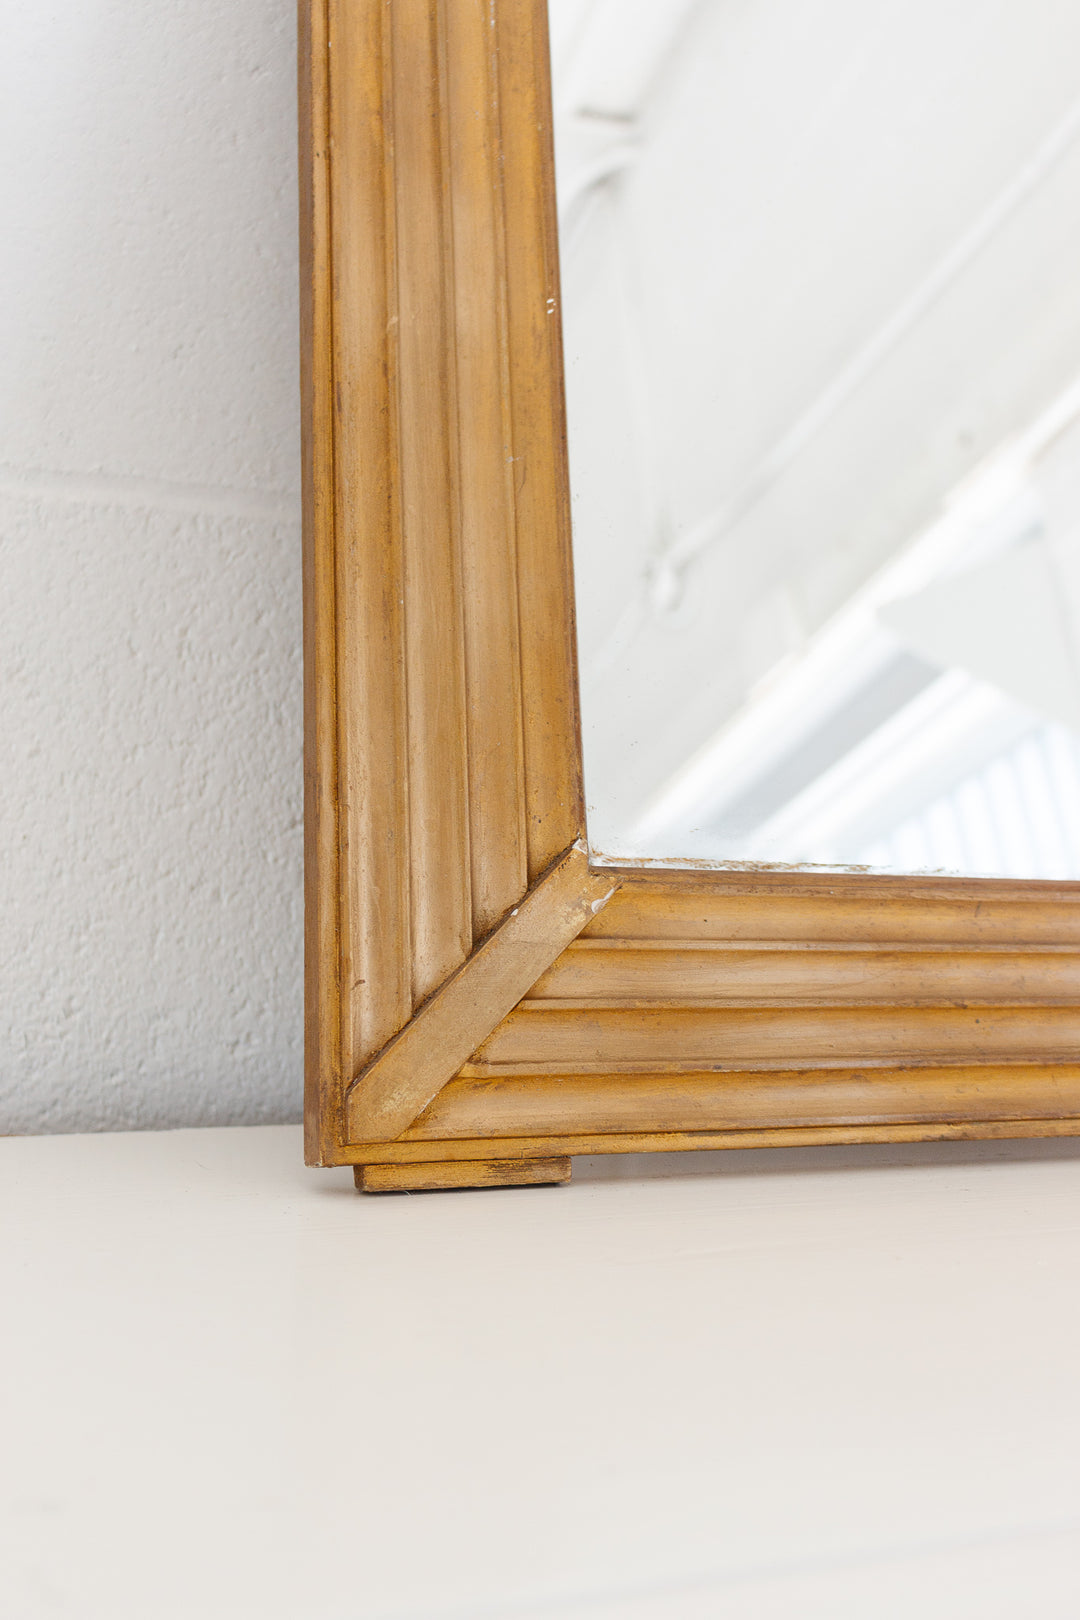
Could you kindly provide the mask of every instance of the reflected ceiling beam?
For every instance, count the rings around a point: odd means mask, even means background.
[[[997,456],[952,501],[946,513],[865,586],[816,636],[804,653],[779,669],[750,703],[662,787],[633,828],[632,839],[646,849],[666,849],[692,829],[722,823],[741,801],[746,808],[769,779],[784,775],[812,733],[824,743],[845,731],[834,726],[865,686],[879,682],[882,695],[891,686],[889,673],[901,650],[897,636],[879,617],[885,605],[922,590],[935,581],[1021,544],[1041,531],[1042,503],[1032,481],[1032,465],[1038,455],[1080,415],[1079,381],[1015,444]],[[869,736],[889,715],[867,710],[864,734]],[[827,747],[818,763],[822,772],[838,763]],[[906,703],[902,677],[896,687],[895,713]]]
[[[1041,729],[1040,718],[993,688],[956,670],[943,674],[757,828],[749,850],[749,859],[770,859],[778,849],[792,857],[832,865],[866,847]]]
[[[555,90],[556,116],[582,116],[623,122],[637,119],[644,107],[652,87],[689,20],[703,0],[594,0],[570,54],[560,65]]]
[[[772,489],[823,428],[876,371],[954,283],[973,265],[1010,219],[1029,201],[1075,144],[1080,134],[1080,103],[1076,102],[1011,180],[878,330],[870,337],[746,477],[742,485],[730,499],[668,545],[656,559],[641,589],[642,602],[653,612],[664,613],[681,601],[687,572],[703,552],[729,535]],[[601,668],[608,662],[607,649],[599,648],[596,657]],[[615,632],[625,640],[624,625]]]
[[[637,124],[654,85],[702,0],[597,0],[576,19],[565,15],[562,28],[569,41],[563,52],[557,54],[554,90],[559,213],[565,253],[589,212],[584,206],[592,193],[634,162],[639,146]]]

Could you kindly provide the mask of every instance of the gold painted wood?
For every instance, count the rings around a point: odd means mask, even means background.
[[[464,68],[447,82],[448,157],[455,171],[450,264],[456,344],[456,441],[465,635],[470,842],[470,869],[474,937],[484,936],[525,892],[528,878],[517,558],[512,402],[510,388],[504,199],[499,170],[499,86],[487,7],[476,3],[454,6],[446,14],[451,57]],[[562,849],[578,835],[576,826],[563,840]],[[491,581],[505,581],[505,589],[491,589]],[[491,116],[472,116],[477,107]]]
[[[1008,1118],[1057,1120],[1080,1113],[1080,1065],[972,1066],[826,1070],[696,1072],[685,1068],[666,1075],[633,1074],[532,1076],[458,1080],[446,1087],[402,1141],[471,1140],[483,1136],[544,1138],[573,1130],[584,1137],[628,1132],[638,1134],[866,1125],[936,1124],[952,1121],[1001,1121]]]
[[[359,1164],[365,1186],[407,1167],[415,1185],[460,1185],[480,1167],[535,1166],[580,1152],[1080,1133],[1080,885],[588,863],[584,846],[545,5],[536,0],[303,0],[301,9],[306,807],[307,1153],[310,1163]]]
[[[842,1140],[884,1139],[900,1128],[930,1136],[951,1125],[1021,1134],[1080,1129],[1080,997],[1077,993],[1076,890],[1070,886],[987,883],[934,886],[889,880],[704,873],[683,875],[594,867],[620,880],[619,889],[394,1144],[513,1139],[524,1150],[618,1151],[625,1136],[668,1146],[750,1144],[760,1130],[863,1132]],[[895,910],[901,942],[885,939],[882,920]]]
[[[356,1165],[354,1175],[357,1190],[368,1193],[435,1191],[566,1183],[571,1179],[571,1161],[568,1157],[467,1161],[457,1160],[396,1165],[384,1164]]]
[[[621,881],[618,902],[587,931],[587,938],[639,942],[650,940],[763,941],[793,949],[830,943],[959,947],[965,945],[1080,945],[1080,883],[777,872],[681,871],[608,865]]]
[[[708,1067],[717,1069],[831,1067],[839,1063],[868,1067],[979,1061],[1065,1061],[1080,1052],[1080,1006],[1028,1008],[788,1007],[783,1005],[750,1009],[701,1008],[686,1004],[679,1006],[646,1006],[630,1010],[605,1008],[548,1012],[522,1006],[509,1015],[477,1050],[474,1065],[488,1075],[500,1072],[676,1072]]]
[[[306,16],[299,18],[298,63],[300,162],[302,511],[303,519],[305,986],[305,1157],[317,1161],[325,1145],[338,1140],[336,1103],[341,1093],[342,1051],[340,978],[342,877],[337,820],[338,780],[336,630],[336,531],[333,507],[333,445],[329,177],[329,71],[326,6],[314,0]]]
[[[516,1154],[524,1158],[568,1155],[661,1152],[868,1144],[878,1142],[912,1143],[951,1140],[1052,1138],[1079,1135],[1077,1116],[1044,1118],[966,1119],[898,1124],[871,1122],[852,1125],[804,1126],[788,1124],[775,1128],[751,1128],[555,1135],[507,1138],[487,1137],[465,1140],[439,1139],[439,1161],[448,1163],[493,1153]],[[337,1164],[387,1164],[431,1163],[432,1142],[404,1140],[360,1149],[352,1145],[342,1148]]]
[[[314,741],[333,757],[318,773],[326,787],[307,814],[335,821],[339,864],[336,975],[315,989],[338,1002],[341,1051],[324,1084],[324,1136],[340,1134],[340,1085],[399,1029],[412,1013],[411,876],[408,800],[408,726],[405,645],[402,492],[395,470],[399,459],[397,357],[391,323],[396,304],[393,220],[387,209],[387,191],[394,172],[393,123],[383,117],[383,101],[390,98],[389,30],[382,8],[329,0],[326,16],[327,120],[321,151],[328,196],[328,294],[323,303],[322,385],[330,394],[332,456],[318,470],[329,486],[318,494],[332,516],[335,569],[332,604],[318,596],[313,613],[321,640],[305,648],[305,660],[335,672],[335,735]]]
[[[506,219],[508,347],[513,419],[519,591],[522,619],[521,669],[526,770],[525,803],[530,878],[537,876],[568,843],[584,834],[584,818],[563,374],[562,339],[546,0],[486,0],[495,26],[494,44],[500,88],[500,134]]]
[[[585,847],[575,845],[540,881],[468,961],[412,1019],[390,1045],[357,1077],[346,1097],[346,1129],[350,1140],[389,1141],[406,1129],[452,1077],[493,1024],[510,1012],[536,977],[611,897],[616,885],[610,875],[590,872]]]
[[[398,532],[403,577],[402,617],[406,702],[405,758],[394,763],[407,789],[413,1006],[425,999],[466,959],[472,944],[468,811],[463,586],[456,505],[454,335],[449,287],[452,198],[448,184],[447,117],[439,82],[443,44],[437,10],[422,0],[398,0],[383,9],[385,72],[383,114],[391,139],[391,180],[396,206],[386,232],[394,294],[388,319],[396,384],[394,439]]]
[[[1074,1004],[1080,999],[1080,950],[1070,947],[971,947],[954,950],[859,943],[815,946],[798,951],[744,943],[733,949],[725,942],[688,942],[682,949],[669,942],[613,943],[589,940],[568,949],[530,991],[521,1008],[527,1011],[644,1007],[657,1002],[670,1006],[750,1007],[848,1005],[956,1006]]]
[[[544,6],[531,0],[320,0],[301,0],[301,38],[306,739],[307,1157],[328,1163],[342,1141],[346,1089],[584,828],[577,704]]]

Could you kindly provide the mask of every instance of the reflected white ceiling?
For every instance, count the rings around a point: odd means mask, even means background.
[[[1057,0],[825,0],[810,8],[796,0],[551,0],[576,559],[590,832],[595,844],[616,854],[649,812],[657,835],[693,842],[707,803],[655,822],[681,781],[771,690],[801,682],[805,661],[853,602],[948,512],[975,475],[982,478],[1028,433],[1023,469],[1012,468],[1009,501],[1027,487],[1023,521],[981,543],[994,512],[972,519],[974,554],[1032,538],[1049,521],[1059,559],[1068,553],[1076,503],[1043,500],[1038,462],[1067,424],[1080,355],[1080,7]],[[900,616],[875,628],[880,658],[905,655],[932,680],[949,650],[905,629]],[[983,591],[984,655],[1005,634]],[[1024,615],[1016,593],[998,591],[997,615]],[[653,846],[652,853],[718,855],[720,848]],[[1075,659],[1070,628],[1055,656]]]

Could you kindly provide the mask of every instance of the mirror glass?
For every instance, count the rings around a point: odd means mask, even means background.
[[[556,151],[589,840],[602,855],[1049,878],[1080,878],[1080,6],[1066,0],[550,0]]]

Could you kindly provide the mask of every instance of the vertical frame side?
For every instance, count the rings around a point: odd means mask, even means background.
[[[524,895],[528,882],[521,678],[507,308],[505,222],[503,204],[495,20],[491,0],[456,0],[442,8],[446,41],[454,343],[457,407],[457,456],[468,704],[468,747],[473,938],[483,938]]]
[[[306,1105],[308,1157],[324,1163],[341,1148],[344,1090],[584,831],[582,804],[544,0],[300,0],[302,184],[306,806]]]
[[[330,0],[327,45],[330,138],[329,273],[332,296],[334,549],[335,553],[341,1024],[334,1127],[340,1133],[341,1086],[407,1021],[412,1009],[408,740],[404,594],[404,554],[398,461],[396,304],[395,175],[388,9],[377,0]]]
[[[333,379],[330,299],[329,126],[326,0],[300,0],[298,23],[298,75],[300,139],[301,354],[304,668],[305,1052],[305,1153],[309,1162],[322,1162],[338,1140],[337,1099],[341,1094],[339,889],[340,885],[337,798],[337,727],[333,485]]]
[[[507,258],[509,345],[516,500],[519,597],[522,632],[522,675],[529,879],[534,880],[565,847],[586,836],[571,545],[549,51],[546,0],[495,0]]]
[[[421,1003],[468,957],[472,946],[469,840],[468,728],[456,457],[456,404],[448,151],[447,69],[440,7],[427,0],[394,0],[387,10],[391,52],[391,101],[387,116],[393,142],[396,302],[390,317],[397,349],[397,453],[393,471],[400,493],[404,585],[412,940],[412,1003]]]

